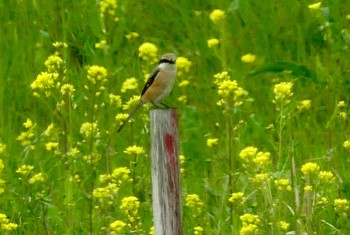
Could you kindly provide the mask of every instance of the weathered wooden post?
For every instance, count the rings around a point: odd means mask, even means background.
[[[154,235],[181,235],[182,231],[180,198],[179,167],[178,134],[178,123],[177,114],[175,109],[155,109],[150,112],[151,155],[152,161],[152,190],[153,208],[154,230]]]

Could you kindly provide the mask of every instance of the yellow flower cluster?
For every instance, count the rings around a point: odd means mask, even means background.
[[[185,72],[187,73],[189,72],[192,65],[192,63],[188,58],[184,57],[178,57],[176,60],[177,70],[177,74],[178,76],[182,76]]]
[[[184,169],[185,161],[185,156],[181,154],[179,157],[180,163],[180,173],[183,174],[185,173],[185,167]]]
[[[242,227],[240,230],[240,235],[251,235],[256,234],[257,230],[258,230],[258,226],[260,222],[260,218],[256,215],[248,213],[247,213],[239,217],[242,223]]]
[[[101,0],[99,4],[100,8],[100,15],[103,19],[106,15],[114,16],[115,15],[115,11],[117,7],[117,1],[115,0]]]
[[[144,42],[146,43],[141,44],[138,49],[139,51],[139,55],[142,59],[146,61],[151,61],[149,62],[153,63],[157,62],[158,58],[157,57],[158,48],[153,44],[148,42]]]
[[[16,171],[18,173],[24,176],[25,176],[31,173],[31,172],[34,168],[34,166],[30,165],[23,165],[19,167]]]
[[[201,212],[204,204],[203,202],[197,194],[188,194],[186,197],[185,201],[185,205],[192,209],[194,211],[192,215],[194,217],[198,217]]]
[[[121,92],[124,93],[128,90],[134,90],[138,88],[138,82],[136,78],[132,77],[133,78],[129,78],[124,81],[122,85]]]
[[[144,154],[144,151],[143,147],[137,146],[138,145],[135,145],[127,147],[124,151],[125,154],[132,155],[139,155]]]
[[[133,108],[135,104],[139,102],[140,98],[139,96],[135,95],[131,97],[123,106],[123,110],[129,110],[132,106]]]
[[[216,9],[212,11],[209,16],[210,20],[215,24],[217,24],[223,22],[226,17],[226,15],[224,11],[219,9]]]
[[[195,227],[194,228],[194,235],[199,235],[203,234],[203,230],[204,231],[202,227],[201,226],[197,226]]]
[[[348,200],[346,199],[335,199],[334,202],[334,209],[337,214],[341,214],[345,213],[344,214],[348,212],[350,208],[350,204]]]
[[[92,136],[99,139],[100,135],[97,122],[89,123],[91,122],[86,122],[81,125],[80,132],[85,138],[86,139],[88,139],[92,137]]]
[[[300,112],[309,110],[311,107],[311,100],[302,100],[301,102],[300,100],[297,106],[298,111]]]
[[[57,54],[52,54],[54,55],[50,55],[44,63],[47,68],[49,73],[54,73],[58,71],[63,68],[64,60]]]
[[[238,192],[236,193],[232,193],[231,198],[230,196],[229,201],[232,203],[236,203],[236,202],[241,204],[244,203],[245,199],[244,197],[244,193],[242,192]]]
[[[127,217],[130,224],[134,224],[134,227],[137,227],[137,224],[136,224],[139,219],[138,212],[140,204],[139,199],[133,196],[128,196],[130,197],[124,197],[122,200],[120,207],[123,210]]]
[[[281,230],[286,232],[288,229],[290,225],[290,224],[285,221],[281,221],[280,220],[279,225],[281,229]]]
[[[347,149],[350,149],[350,140],[345,140],[343,143],[343,147]]]
[[[92,195],[100,201],[100,203],[104,203],[106,200],[109,204],[113,204],[112,203],[119,190],[119,188],[116,184],[112,183],[110,183],[104,187],[102,187],[94,189]]]
[[[72,95],[74,93],[75,89],[73,85],[71,84],[63,84],[60,91],[62,95]]]
[[[125,35],[125,37],[129,40],[131,40],[139,37],[139,34],[136,32],[131,32]]]
[[[278,102],[287,104],[291,101],[288,99],[292,96],[293,96],[292,90],[293,84],[292,82],[282,82],[280,83],[275,85],[274,88],[275,99],[274,101],[278,103]]]
[[[44,182],[45,180],[44,175],[42,173],[38,173],[34,175],[29,179],[28,183],[30,184],[34,184],[38,182]]]
[[[237,107],[242,105],[245,97],[248,95],[248,92],[242,88],[238,86],[238,84],[236,80],[232,80],[227,71],[223,71],[223,72],[215,74],[214,76],[215,80],[214,82],[218,87],[218,94],[221,99],[217,102],[217,105],[221,106],[225,104],[230,104],[233,102],[234,106]]]
[[[246,164],[252,164],[258,167],[261,167],[269,165],[271,162],[270,158],[271,154],[269,152],[265,152],[259,151],[258,153],[258,149],[256,147],[252,146],[248,146],[240,151],[239,156]]]
[[[117,235],[122,233],[126,225],[126,223],[124,223],[124,222],[120,220],[115,220],[117,221],[112,222],[110,225],[111,234],[113,235]]]
[[[58,146],[58,142],[47,142],[45,145],[45,147],[47,151],[51,151],[53,150],[57,151]]]
[[[305,163],[301,168],[301,170],[304,175],[304,176],[313,175],[311,174],[316,174],[318,173],[320,168],[317,164],[312,162],[307,162],[309,163]]]
[[[244,54],[246,55],[241,56],[241,61],[244,63],[254,63],[256,59],[256,55],[249,53],[248,54]]]
[[[65,62],[62,58],[60,54],[59,49],[67,47],[67,44],[60,42],[56,42],[52,44],[56,48],[56,52],[48,57],[44,63],[48,71],[41,72],[31,84],[31,87],[34,91],[33,95],[37,97],[41,97],[40,93],[44,93],[45,97],[50,97],[53,91],[56,89],[59,91],[61,87],[61,79],[64,79],[65,69]]]
[[[121,96],[112,94],[109,94],[109,102],[111,106],[113,106],[118,107],[116,108],[122,107],[122,101]]]
[[[54,132],[55,128],[54,124],[52,122],[46,129],[43,134],[48,137],[52,136]]]
[[[18,141],[20,141],[22,146],[30,146],[28,147],[32,150],[34,149],[34,145],[32,145],[32,140],[35,135],[34,132],[35,126],[30,119],[26,119],[28,120],[23,124],[27,131],[21,132],[21,133],[17,138]]]
[[[60,74],[56,73],[42,72],[37,76],[36,80],[35,80],[31,83],[31,87],[33,90],[37,90],[42,91],[44,92],[46,97],[47,97],[51,96],[51,92],[52,93],[50,89],[55,87],[56,86],[55,81],[57,81]],[[35,96],[40,97],[39,93],[35,92],[34,94]]]
[[[218,144],[218,138],[208,138],[207,141],[207,145],[208,147],[212,147]]]
[[[15,223],[10,222],[10,221],[5,214],[1,213],[0,214],[0,224],[1,230],[5,231],[9,231],[17,229],[18,225]]]
[[[107,80],[107,69],[101,66],[93,65],[88,68],[87,75],[88,80],[92,82],[94,85],[98,82],[105,83]]]
[[[335,180],[335,178],[332,172],[330,171],[320,171],[319,173],[319,177],[322,182],[328,183],[330,184],[334,182]]]
[[[311,10],[316,10],[320,9],[321,5],[321,2],[318,2],[308,5],[308,8]]]
[[[95,48],[101,49],[105,48],[107,44],[106,40],[102,40],[99,42],[95,43]]]
[[[337,105],[338,111],[338,113],[339,117],[343,119],[344,120],[348,119],[347,118],[347,114],[346,109],[347,105],[345,101],[343,100],[341,101],[339,101]]]
[[[210,38],[212,39],[208,39],[207,42],[208,48],[212,48],[217,46],[220,42],[217,38]]]
[[[277,179],[279,180],[275,180],[275,184],[278,188],[278,190],[283,191],[291,191],[292,189],[292,188],[288,179]]]

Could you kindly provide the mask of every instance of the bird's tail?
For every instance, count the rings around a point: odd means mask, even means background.
[[[136,107],[130,112],[128,118],[127,116],[127,120],[126,118],[120,127],[119,127],[118,131],[119,133],[122,129],[134,115],[136,112],[144,103],[142,100],[140,100]]]

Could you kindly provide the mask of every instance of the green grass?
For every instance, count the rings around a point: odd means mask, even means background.
[[[94,1],[28,1],[0,1],[0,141],[6,148],[0,154],[4,166],[0,173],[1,185],[0,213],[5,214],[10,221],[0,221],[1,234],[149,234],[152,222],[149,128],[148,111],[152,106],[145,106],[120,134],[114,134],[120,123],[114,116],[129,112],[120,106],[110,103],[109,94],[119,95],[124,106],[132,96],[139,95],[147,75],[155,65],[140,58],[138,48],[145,42],[153,43],[158,49],[158,55],[171,51],[192,62],[190,69],[179,75],[172,93],[165,101],[168,105],[176,107],[179,113],[180,151],[185,158],[181,166],[184,171],[181,177],[184,234],[194,234],[195,227],[201,226],[203,233],[197,229],[196,234],[286,234],[294,230],[296,234],[349,234],[350,175],[348,170],[350,149],[343,146],[344,141],[349,140],[349,91],[350,2],[339,0],[322,2],[321,9],[309,10],[310,1],[171,1],[119,1],[113,17],[108,14],[101,19],[99,5]],[[31,85],[42,72],[48,71],[45,61],[56,52],[53,42],[66,42],[69,47],[58,50],[64,62],[58,70],[59,77],[47,98],[42,91],[40,97],[34,97]],[[103,66],[107,71],[107,81],[92,84],[87,77],[91,65]],[[238,89],[226,90],[220,87],[225,80],[233,80],[249,94],[239,98],[243,105],[235,106],[234,96]],[[274,86],[283,82],[293,82],[292,95],[276,102]],[[248,146],[256,147],[258,152],[270,153],[270,160],[264,163],[256,159],[256,152],[245,160],[240,152]],[[121,166],[130,170],[127,180],[109,179],[101,182],[101,175],[108,175]],[[123,82],[132,76],[138,79],[138,89],[121,92]],[[218,23],[211,22],[209,15],[215,9],[225,10],[226,18]],[[139,209],[122,207],[129,196],[135,196],[139,202]],[[308,162],[316,163],[320,168],[306,175],[300,170]],[[98,127],[89,134],[80,132],[82,124],[96,122]],[[123,221],[126,225],[121,232],[113,232],[110,224],[117,220]],[[74,85],[74,96],[61,94],[62,84]],[[144,153],[126,154],[124,149],[134,145],[141,147]],[[274,181],[287,178],[289,190],[280,190]],[[301,100],[311,100],[311,108],[299,112],[298,105]],[[242,63],[241,56],[249,53],[256,55],[254,63]],[[26,175],[15,172],[23,165],[30,165],[35,168]],[[24,146],[17,138],[23,132],[33,134]],[[221,40],[215,48],[208,48],[207,41],[210,37]],[[230,78],[218,81],[213,76],[227,70]],[[329,181],[319,176],[320,171],[332,172],[333,178]],[[44,180],[30,183],[30,178],[41,172]],[[243,197],[231,202],[232,193],[243,192]],[[124,35],[137,31],[139,37],[129,40]],[[55,127],[51,135],[45,135],[46,128],[53,123]],[[48,142],[58,143],[50,152],[45,148]],[[9,222],[18,224],[16,229],[5,231]],[[207,140],[218,138],[217,144],[208,147]],[[94,46],[102,40],[107,42],[103,49]],[[22,126],[29,118],[34,126],[27,128]],[[242,215],[251,216],[251,222],[244,222]],[[99,200],[95,190],[108,197]],[[225,97],[218,93],[219,89],[229,92]],[[95,162],[86,161],[86,156],[94,156]],[[188,86],[178,86],[184,80],[189,80]],[[306,185],[312,186],[311,192],[303,189]],[[284,229],[280,221],[288,223],[289,227]],[[224,105],[216,105],[220,99],[224,99]],[[114,183],[113,188],[107,188],[108,182]],[[257,181],[258,174],[267,177]],[[190,200],[192,194],[196,194],[199,198]],[[344,100],[344,107],[338,104]],[[73,154],[74,148],[80,152]]]

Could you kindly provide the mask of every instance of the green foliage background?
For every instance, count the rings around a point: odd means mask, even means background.
[[[240,216],[246,213],[258,214],[260,218],[257,234],[281,234],[291,231],[324,234],[350,234],[348,207],[342,215],[334,211],[334,198],[350,199],[349,150],[342,145],[349,137],[350,59],[349,55],[350,33],[350,2],[345,0],[323,1],[320,9],[309,9],[310,1],[275,0],[191,1],[183,0],[117,1],[115,12],[120,21],[100,17],[99,3],[95,1],[0,0],[0,142],[6,145],[5,152],[0,156],[5,166],[1,174],[3,192],[0,196],[0,213],[6,214],[10,221],[19,225],[16,230],[2,232],[10,234],[113,234],[109,224],[116,220],[128,221],[120,206],[123,197],[136,196],[140,202],[138,226],[124,227],[122,234],[148,234],[152,225],[150,173],[148,106],[139,112],[134,122],[126,126],[120,134],[114,134],[120,123],[114,120],[116,115],[128,111],[109,107],[108,94],[121,95],[124,104],[134,95],[139,95],[146,72],[150,72],[154,65],[140,59],[138,49],[143,42],[151,42],[157,46],[160,54],[171,51],[192,61],[191,70],[178,77],[178,81],[166,103],[178,109],[180,130],[180,151],[185,157],[181,182],[183,199],[183,218],[184,234],[193,234],[195,226],[201,226],[204,234],[243,234]],[[75,109],[62,117],[57,110],[58,98],[34,97],[30,85],[45,68],[44,62],[55,50],[52,44],[57,41],[64,42],[68,45],[63,54],[66,68],[66,78],[75,88],[73,100]],[[248,146],[256,146],[259,150],[271,153],[272,164],[267,171],[272,179],[287,178],[293,187],[292,191],[281,193],[273,189],[273,180],[267,181],[268,188],[251,183],[254,171],[249,171],[239,157],[240,151]],[[122,186],[110,206],[103,205],[90,194],[99,186],[99,175],[111,173],[113,169],[124,166],[130,168],[133,181]],[[218,106],[219,96],[213,75],[226,70],[249,94],[250,101],[239,107]],[[66,134],[69,147],[80,146],[82,155],[73,161],[66,161],[63,155],[57,156],[44,148],[46,141],[41,134],[50,123],[55,123],[60,151],[63,147],[62,136]],[[79,131],[82,123],[97,121],[101,135],[93,151],[102,158],[96,164],[89,164],[82,159],[84,140]],[[311,196],[302,191],[307,182],[300,169],[306,162],[316,162],[323,171],[331,171],[336,178],[329,186],[312,181],[313,191]],[[84,88],[87,84],[87,68],[92,65],[104,66],[108,72],[106,89],[97,101],[91,91]],[[293,95],[282,117],[274,101],[274,85],[285,81],[293,83]],[[31,185],[27,184],[16,171],[22,164],[33,165],[36,172],[43,172],[46,181]],[[37,127],[33,141],[34,151],[24,147],[16,139],[24,129],[23,124],[29,118]],[[139,89],[121,93],[121,85],[129,76],[139,79]],[[187,194],[197,194],[203,203],[198,213],[185,203]],[[214,24],[208,16],[215,8],[225,11],[226,17],[222,24]],[[243,192],[247,201],[238,207],[228,200],[233,192]],[[125,148],[134,145],[141,146],[146,154],[131,156],[124,153]],[[311,109],[301,113],[297,109],[298,101],[311,100]],[[254,63],[243,63],[240,57],[248,53],[256,55]],[[209,48],[206,41],[211,38],[217,38],[221,41],[215,48]],[[317,202],[321,196],[330,200],[319,210]],[[290,224],[286,232],[277,224],[282,219]],[[137,31],[139,37],[129,41],[124,35]],[[211,147],[207,146],[208,138],[218,138],[218,144]],[[77,173],[82,181],[76,184],[68,180]],[[94,45],[105,39],[108,47],[100,49]],[[183,87],[177,86],[182,80],[188,80],[190,85]],[[264,196],[269,191],[273,202],[267,202]],[[345,101],[345,107],[338,107],[339,101]],[[296,198],[301,199],[299,208],[295,202]],[[178,101],[179,96],[187,96],[185,100]],[[309,214],[305,208],[313,207]]]

